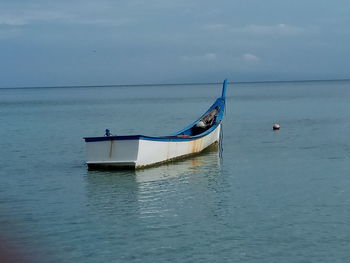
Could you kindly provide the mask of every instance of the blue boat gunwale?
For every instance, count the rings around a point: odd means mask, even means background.
[[[123,140],[137,140],[160,141],[190,141],[199,139],[209,134],[217,128],[221,123],[225,110],[225,104],[227,84],[227,79],[225,79],[223,83],[222,96],[216,99],[216,100],[206,112],[200,117],[189,125],[175,133],[165,136],[156,137],[141,135],[133,135],[111,136],[89,137],[84,137],[85,142],[111,141],[118,140],[122,141]],[[210,128],[199,134],[192,136],[184,137],[180,137],[187,134],[185,133],[190,131],[204,116],[217,107],[220,108],[214,124]]]

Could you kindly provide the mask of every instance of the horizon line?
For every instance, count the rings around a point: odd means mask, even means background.
[[[0,87],[0,89],[39,89],[72,88],[93,88],[100,87],[104,88],[109,87],[129,87],[152,86],[181,86],[190,85],[194,86],[203,85],[209,85],[222,84],[222,82],[188,82],[184,83],[155,83],[133,84],[112,84],[90,85],[72,85],[40,86],[22,86],[4,87]],[[246,84],[267,83],[289,83],[294,82],[298,83],[309,82],[327,82],[346,81],[350,81],[350,78],[344,78],[342,79],[317,79],[295,80],[272,80],[250,81],[228,81],[228,84]]]

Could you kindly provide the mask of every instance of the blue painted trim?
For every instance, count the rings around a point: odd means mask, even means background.
[[[222,94],[221,98],[224,99],[226,98],[226,93],[228,80],[226,78],[223,83]]]
[[[175,133],[168,135],[170,136],[155,137],[140,135],[113,136],[93,137],[84,137],[86,142],[108,141],[117,140],[138,140],[161,141],[190,141],[198,139],[203,137],[209,134],[217,128],[221,122],[223,118],[225,109],[225,103],[227,84],[227,79],[225,79],[223,84],[222,95],[221,97],[217,98],[215,102],[211,106],[204,114],[195,121],[183,129]],[[200,134],[186,138],[180,137],[176,137],[180,135],[185,135],[190,132],[191,128],[209,112],[218,107],[219,107],[219,112],[216,119],[216,123],[212,125],[209,129]]]
[[[187,138],[173,136],[155,137],[140,135],[130,135],[124,136],[94,137],[86,137],[84,138],[86,142],[108,141],[112,141],[118,140],[122,141],[123,140],[138,140],[159,141],[190,141],[198,139],[203,137],[209,134],[217,128],[220,123],[215,123],[211,128],[200,134],[195,136],[191,136]]]

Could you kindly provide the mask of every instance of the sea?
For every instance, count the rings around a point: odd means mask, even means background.
[[[77,87],[27,88],[12,88],[0,89],[0,262],[65,262],[83,263],[112,262],[278,262],[350,262],[350,81],[336,81],[274,82],[256,83],[230,83],[227,90],[226,113],[223,124],[222,154],[216,149],[186,159],[147,169],[132,171],[89,171],[85,163],[85,143],[82,137],[103,136],[107,128],[115,135],[139,134],[152,136],[167,135],[184,127],[196,119],[221,95],[221,84]],[[272,127],[277,122],[282,128],[274,132]]]

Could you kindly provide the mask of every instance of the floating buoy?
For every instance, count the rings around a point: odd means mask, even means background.
[[[273,130],[279,130],[280,129],[280,125],[276,123],[276,124],[273,125]]]

